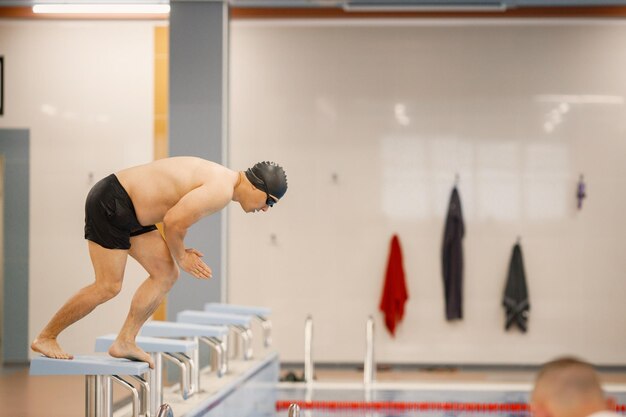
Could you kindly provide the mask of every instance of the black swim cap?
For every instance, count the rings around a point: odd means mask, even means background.
[[[280,200],[286,192],[288,187],[286,175],[282,167],[272,162],[267,161],[256,163],[253,167],[248,169],[245,174],[248,179],[255,187],[264,191]]]

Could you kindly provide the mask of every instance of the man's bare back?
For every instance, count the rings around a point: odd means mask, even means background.
[[[162,222],[167,212],[191,191],[199,187],[205,187],[209,193],[214,207],[223,208],[232,200],[234,187],[239,179],[239,173],[213,162],[194,157],[173,157],[159,160],[146,164],[122,170],[115,174],[129,195],[134,205],[138,220],[143,225],[147,225]]]

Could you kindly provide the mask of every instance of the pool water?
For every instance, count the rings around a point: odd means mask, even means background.
[[[522,384],[518,386],[493,384],[487,385],[441,386],[437,387],[397,384],[392,387],[381,386],[367,390],[362,387],[350,387],[337,384],[307,389],[303,384],[280,384],[277,393],[277,409],[276,416],[286,417],[288,413],[287,409],[290,403],[297,402],[301,404],[300,417],[457,417],[527,417],[531,415],[527,406],[530,396],[530,388]],[[626,404],[626,392],[610,392],[619,404]]]

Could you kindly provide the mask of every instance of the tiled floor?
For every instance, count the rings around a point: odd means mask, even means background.
[[[0,417],[81,417],[85,416],[84,403],[84,376],[48,377],[29,377],[27,366],[0,368]],[[450,368],[434,368],[430,369],[379,369],[376,376],[378,381],[411,382],[488,382],[494,383],[532,382],[535,374],[532,370],[470,370]],[[317,366],[315,373],[317,381],[340,382],[357,382],[362,380],[362,371],[356,368],[326,368]],[[603,382],[615,384],[626,384],[626,371],[620,372],[601,372]],[[302,373],[301,368],[293,369],[299,377]],[[281,370],[281,375],[285,374],[290,368]],[[120,401],[120,397],[116,394],[115,401]]]
[[[0,417],[84,417],[85,412],[84,405],[84,377],[78,376],[44,377],[29,377],[27,367],[3,369],[0,375]]]

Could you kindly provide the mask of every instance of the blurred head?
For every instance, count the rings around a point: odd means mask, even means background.
[[[239,197],[239,201],[243,209],[247,212],[266,211],[275,204],[283,197],[287,190],[287,178],[283,168],[272,162],[258,162],[257,164],[245,171],[246,186],[244,189],[243,195]]]
[[[611,409],[614,405],[613,400],[607,400],[602,390],[600,381],[596,372],[590,364],[579,359],[571,357],[564,357],[549,362],[542,366],[535,380],[535,386],[531,398],[531,407],[535,417],[585,417],[595,412]]]

